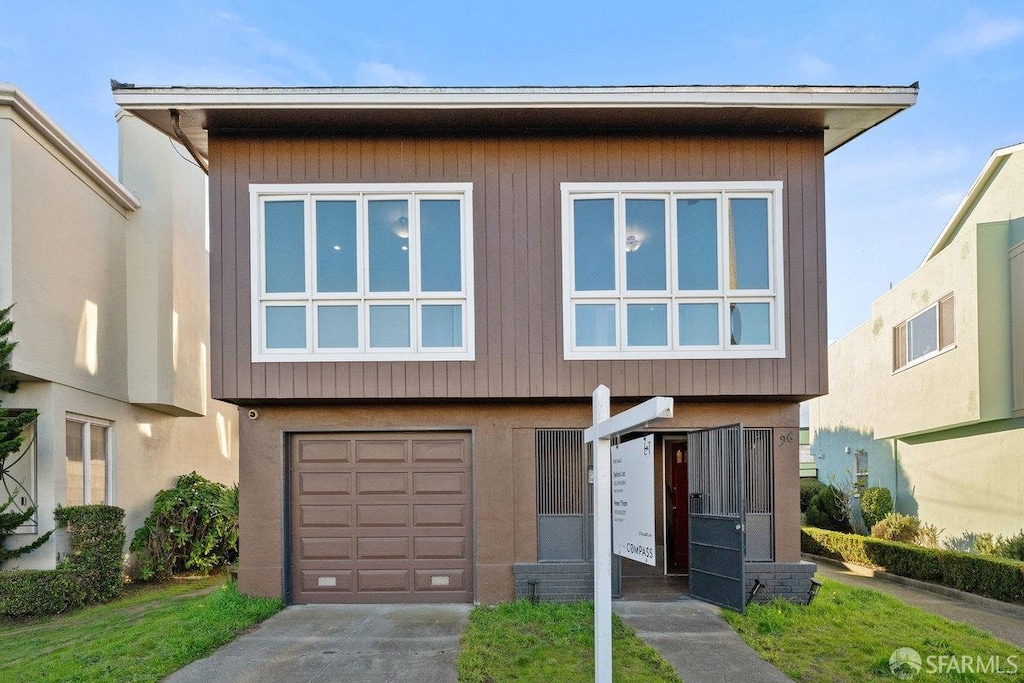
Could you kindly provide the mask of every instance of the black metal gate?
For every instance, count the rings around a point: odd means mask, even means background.
[[[690,592],[693,597],[743,613],[745,609],[744,575],[745,445],[742,424],[688,433],[687,437],[688,459],[690,546]]]

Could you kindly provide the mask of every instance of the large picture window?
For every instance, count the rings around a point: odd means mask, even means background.
[[[563,183],[563,271],[565,355],[566,359],[657,358],[784,357],[785,351],[783,330],[781,182],[731,183]]]
[[[253,357],[255,361],[396,360],[473,360],[471,184],[452,184],[342,185],[255,185],[250,187],[253,222]]]
[[[894,371],[925,360],[953,346],[955,342],[954,311],[955,300],[953,294],[948,294],[907,320],[894,327],[894,347],[893,361]]]

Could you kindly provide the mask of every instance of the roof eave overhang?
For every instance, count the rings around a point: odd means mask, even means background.
[[[537,128],[568,127],[582,121],[612,128],[628,120],[686,129],[703,130],[823,130],[825,155],[917,102],[918,86],[673,86],[522,88],[301,88],[136,87],[115,82],[113,90],[115,103],[172,136],[170,109],[179,110],[186,122],[182,127],[192,143],[206,154],[208,130],[271,129],[299,128],[314,113],[319,123],[340,128],[357,127],[376,114],[377,130],[415,130],[432,117],[445,122],[446,130],[478,128],[492,130],[505,124],[509,130]]]
[[[106,170],[68,135],[16,86],[8,83],[0,83],[0,106],[8,106],[39,135],[58,150],[77,170],[92,181],[107,194],[109,198],[125,211],[132,211],[141,208],[141,203],[135,195]]]
[[[1013,146],[996,149],[991,155],[986,164],[926,255],[924,262],[929,261],[946,247],[955,235],[968,215],[980,199],[990,181],[1012,154],[1024,151],[1024,142]]]

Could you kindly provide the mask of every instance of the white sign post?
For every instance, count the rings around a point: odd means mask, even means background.
[[[653,434],[612,447],[611,452],[612,474],[612,533],[614,554],[652,566],[656,565],[654,526],[655,522],[654,507],[654,455]]]
[[[611,438],[642,427],[657,419],[673,417],[673,399],[669,397],[656,397],[614,416],[610,417],[610,390],[602,384],[593,391],[593,425],[585,431],[584,440],[593,444],[594,487],[594,535],[595,683],[612,683],[611,615]]]

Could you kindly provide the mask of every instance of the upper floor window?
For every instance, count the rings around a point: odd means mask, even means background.
[[[253,304],[253,361],[404,360],[473,360],[473,340],[471,184],[418,183],[382,185],[251,185]]]
[[[784,329],[781,181],[758,182],[684,183],[563,183],[563,240],[564,344],[566,359],[621,358],[773,358],[785,356]]]
[[[894,371],[909,365],[929,358],[943,350],[951,347],[955,344],[954,325],[954,294],[949,294],[922,311],[894,327]]]

